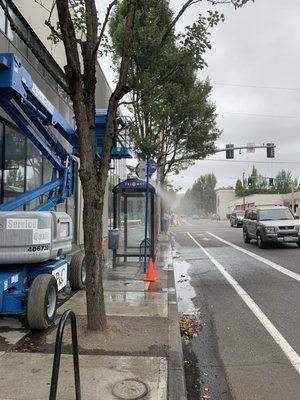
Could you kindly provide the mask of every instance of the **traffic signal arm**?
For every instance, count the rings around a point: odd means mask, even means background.
[[[249,149],[250,147],[248,146],[236,146],[236,147],[232,144],[226,144],[226,148],[217,149],[216,148],[215,153],[221,152],[225,152],[226,154],[226,159],[233,159],[234,157],[234,150],[238,150]],[[274,143],[267,143],[266,145],[264,144],[260,146],[252,146],[251,145],[251,149],[255,149],[266,148],[267,150],[267,158],[274,158],[275,156],[275,147]]]

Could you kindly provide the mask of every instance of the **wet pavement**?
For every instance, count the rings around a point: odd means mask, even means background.
[[[136,291],[105,291],[104,293],[106,308],[106,314],[110,316],[114,315],[119,316],[151,317],[162,317],[166,318],[168,314],[168,304],[167,293],[149,293],[146,289],[141,289],[145,291],[138,292]],[[58,314],[62,315],[67,309],[71,308],[77,316],[81,316],[86,315],[87,311],[86,306],[86,297],[85,292],[79,291],[58,310]]]
[[[204,258],[199,257],[189,258],[191,254],[189,251],[184,260],[182,256],[174,259],[174,266],[179,313],[183,315],[196,315],[199,321],[198,336],[192,339],[182,337],[186,381],[188,400],[193,400],[206,399],[214,399],[231,400],[232,398],[225,374],[225,370],[219,355],[218,350],[217,340],[213,325],[209,317],[209,313],[206,302],[197,286],[197,264],[200,260],[204,261]],[[181,249],[182,254],[186,252]],[[177,248],[181,247],[177,243]]]
[[[1,316],[0,321],[0,355],[8,351],[21,340],[26,337],[26,335],[30,333],[30,330],[27,324],[26,316],[11,316]],[[72,296],[73,296],[75,292],[71,292],[70,294],[66,294],[63,292],[59,292],[58,301],[58,306],[60,306]]]
[[[261,251],[255,244],[245,245],[242,241],[242,233],[240,229],[230,228],[228,222],[201,220],[197,221],[187,220],[186,224],[173,230],[176,241],[177,256],[174,262],[179,309],[183,313],[195,313],[199,316],[200,324],[199,335],[191,340],[183,339],[186,379],[189,400],[207,399],[268,400],[298,399],[300,391],[300,380],[298,371],[300,367],[300,338],[299,249],[291,245]],[[225,243],[220,238],[252,253],[247,255],[239,249]],[[282,346],[282,338],[286,341],[287,347]]]
[[[98,399],[100,395],[107,400],[117,398],[112,394],[114,386],[122,386],[123,379],[142,382],[143,387],[147,387],[147,394],[142,398],[157,400],[186,400],[182,353],[172,259],[172,251],[167,238],[160,243],[155,270],[158,280],[150,283],[144,281],[143,266],[136,263],[125,263],[115,268],[108,268],[104,274],[104,297],[108,324],[106,330],[102,332],[87,331],[86,300],[85,291],[79,291],[68,295],[60,294],[60,306],[57,314],[59,318],[66,309],[73,309],[77,318],[77,328],[80,358],[83,399]],[[1,371],[0,382],[4,388],[0,393],[0,399],[7,400],[20,399],[31,399],[40,400],[46,398],[49,392],[49,385],[58,320],[55,325],[44,331],[29,331],[24,320],[2,318],[0,328],[3,344],[0,348],[0,365]],[[60,380],[59,398],[67,400],[73,398],[72,337],[70,327],[66,326],[62,347],[62,376]],[[11,390],[14,381],[19,381],[19,386]],[[25,390],[33,382],[30,392]]]
[[[141,382],[146,382],[147,391],[152,394],[146,399],[161,400],[166,400],[167,368],[167,363],[165,358],[157,357],[119,357],[92,355],[82,355],[80,358],[81,374],[81,385],[82,399],[96,400],[100,399],[111,400],[117,399],[112,393],[112,389],[117,383],[121,383],[125,379],[136,379],[137,376]],[[0,381],[1,388],[0,397],[1,400],[43,400],[48,398],[51,376],[52,361],[53,359],[52,355],[34,353],[30,354],[15,353],[11,354],[8,353],[0,358],[0,366],[1,370]],[[62,355],[62,366],[63,375],[59,381],[58,387],[59,399],[70,400],[75,398],[74,387],[73,363],[72,355]],[[10,373],[15,370],[14,374]]]

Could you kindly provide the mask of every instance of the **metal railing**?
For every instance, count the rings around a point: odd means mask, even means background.
[[[143,239],[140,244],[139,247],[139,262],[140,262],[144,259],[145,255],[144,253],[143,255],[143,252],[145,244],[145,239]],[[148,237],[146,243],[147,250],[147,254],[150,253],[151,241]]]
[[[76,400],[81,400],[80,374],[79,363],[78,345],[77,330],[76,318],[75,313],[71,310],[66,310],[62,316],[59,323],[57,331],[55,349],[53,362],[51,382],[49,400],[56,400],[57,396],[57,390],[59,374],[62,345],[62,342],[65,326],[69,319],[71,323],[72,347],[73,357],[74,377],[75,381],[75,390]]]

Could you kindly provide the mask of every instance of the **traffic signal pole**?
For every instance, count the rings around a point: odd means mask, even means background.
[[[144,273],[148,272],[147,271],[147,255],[148,235],[148,218],[149,196],[149,173],[150,175],[149,166],[149,157],[147,157],[146,162],[146,190],[145,209],[145,224],[144,229],[145,227],[144,246]]]
[[[292,180],[291,190],[292,196],[292,212],[294,215],[295,211],[295,203],[294,188],[294,181]]]
[[[243,209],[245,212],[245,172],[243,172]]]

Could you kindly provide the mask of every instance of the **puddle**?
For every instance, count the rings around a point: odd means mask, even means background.
[[[195,314],[197,311],[192,300],[196,295],[194,290],[190,283],[190,279],[189,270],[191,269],[191,265],[187,262],[182,260],[177,260],[177,258],[174,262],[174,269],[176,289],[177,293],[178,305],[179,313],[186,314]]]

